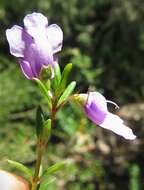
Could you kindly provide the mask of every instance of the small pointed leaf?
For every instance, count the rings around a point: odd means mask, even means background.
[[[44,122],[43,131],[43,139],[47,142],[51,134],[51,119],[49,119]]]
[[[49,190],[47,189],[49,185],[55,181],[57,179],[54,177],[49,177],[51,178],[47,179],[42,182],[41,183],[39,190]]]
[[[33,175],[31,170],[22,164],[18,162],[12,160],[8,160],[8,163],[14,167],[15,168],[26,174],[30,179],[32,176]]]
[[[62,169],[66,166],[66,161],[62,161],[60,162],[55,164],[48,168],[44,173],[42,177],[44,177],[45,179],[45,177],[53,174],[58,171]]]
[[[37,137],[40,137],[43,131],[43,124],[44,126],[43,122],[44,124],[44,119],[43,112],[40,106],[38,106],[36,114],[36,131]]]
[[[63,71],[61,80],[60,89],[62,92],[65,88],[67,83],[68,77],[72,69],[72,63],[70,63],[66,65]]]
[[[54,90],[56,91],[60,83],[61,79],[61,73],[60,69],[59,64],[55,64],[54,69],[54,78],[53,82],[54,86]]]
[[[66,100],[72,93],[76,85],[76,82],[74,81],[70,83],[65,90],[59,99],[58,102],[57,106],[58,106],[64,102],[65,100],[66,102]]]
[[[41,92],[44,96],[46,99],[48,103],[49,108],[51,109],[52,105],[51,98],[46,87],[45,86],[39,79],[35,78],[34,79],[34,80],[38,85]]]

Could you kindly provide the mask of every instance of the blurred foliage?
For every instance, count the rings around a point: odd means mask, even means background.
[[[130,167],[130,174],[131,178],[130,179],[130,189],[133,190],[139,190],[140,188],[139,181],[140,169],[138,165],[134,164]]]
[[[78,86],[77,90],[81,92],[89,89],[93,90],[97,89],[105,94],[108,99],[115,100],[120,104],[143,102],[144,92],[144,71],[143,67],[144,53],[144,2],[141,0],[134,1],[128,0],[57,0],[0,0],[0,163],[1,167],[7,167],[5,160],[7,158],[20,161],[32,167],[35,161],[35,138],[34,134],[35,126],[35,107],[42,101],[41,96],[33,82],[28,80],[22,75],[19,67],[13,57],[9,55],[9,51],[5,36],[5,30],[15,24],[22,25],[23,17],[28,13],[35,11],[44,13],[49,18],[49,22],[53,23],[57,23],[63,28],[64,34],[64,47],[62,53],[60,53],[60,64],[62,69],[66,63],[71,62],[75,65],[71,78],[78,81]],[[48,149],[44,164],[51,164],[66,158],[70,160],[71,164],[67,169],[57,174],[57,181],[48,189],[57,190],[73,190],[107,190],[122,189],[137,190],[144,188],[144,184],[141,179],[144,177],[143,168],[144,155],[143,146],[143,133],[144,120],[142,116],[140,121],[133,121],[134,116],[139,113],[133,113],[131,118],[128,119],[129,124],[133,124],[135,132],[139,135],[139,139],[133,142],[128,142],[123,140],[119,137],[112,134],[95,126],[85,118],[83,113],[73,104],[69,107],[66,107],[58,114],[53,133]],[[129,109],[125,112],[129,113]]]

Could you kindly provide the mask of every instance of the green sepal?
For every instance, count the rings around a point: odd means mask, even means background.
[[[74,90],[76,86],[76,82],[74,81],[70,83],[65,90],[59,99],[57,105],[57,107],[61,105],[64,101],[66,101],[67,98],[71,95]]]
[[[61,72],[59,64],[55,64],[54,69],[54,74],[53,85],[55,92],[58,90],[59,85],[61,81]]]
[[[42,137],[46,144],[49,139],[51,134],[51,119],[49,119],[45,121],[43,127],[43,133]]]
[[[43,132],[44,118],[43,112],[41,107],[39,105],[36,112],[36,133],[38,138],[41,136]]]
[[[53,174],[58,171],[64,168],[65,167],[67,162],[66,161],[62,161],[60,162],[55,164],[51,166],[46,170],[44,172],[42,176],[42,178],[48,177],[48,176]]]
[[[48,186],[56,180],[56,178],[54,177],[49,177],[49,179],[47,179],[41,182],[39,189],[40,190],[47,190]]]
[[[40,80],[45,81],[49,80],[52,76],[53,74],[53,69],[51,65],[47,66],[49,67],[42,67],[40,74]]]
[[[39,79],[35,78],[33,80],[37,83],[42,94],[43,94],[47,101],[49,109],[53,108],[52,107],[52,104],[51,97],[48,92],[48,89],[46,87]]]
[[[32,178],[32,174],[33,175],[31,170],[22,164],[18,162],[11,160],[7,160],[8,163],[13,167],[26,174],[28,178]]]
[[[62,93],[65,88],[67,84],[68,77],[72,69],[72,65],[73,67],[72,63],[70,63],[66,65],[62,73],[61,84],[60,85],[60,89],[59,87],[60,91],[62,91]]]

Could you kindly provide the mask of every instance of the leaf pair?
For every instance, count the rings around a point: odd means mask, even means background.
[[[71,95],[76,85],[76,82],[74,81],[72,81],[67,87],[68,77],[72,69],[72,64],[70,63],[66,65],[62,73],[62,75],[60,69],[60,68],[58,64],[55,66],[55,77],[53,83],[54,81],[54,89],[56,98],[58,99],[57,106],[58,107],[64,102],[65,102],[67,98]]]
[[[53,88],[55,97],[57,101],[57,107],[59,107],[62,103],[66,101],[66,100],[72,93],[76,85],[76,83],[77,82],[73,81],[67,86],[68,78],[70,73],[72,69],[72,64],[70,63],[66,65],[62,73],[61,72],[59,65],[60,64],[55,64],[54,71],[54,77],[52,83]],[[41,92],[44,96],[47,101],[49,109],[51,110],[52,108],[52,99],[50,89],[48,89],[46,84],[45,84],[40,80],[36,78],[32,79],[37,83]],[[51,83],[50,81],[49,79],[49,83]]]
[[[66,166],[66,161],[62,161],[60,162],[55,164],[50,167],[46,170],[45,171],[42,176],[41,183],[39,190],[47,190],[48,186],[55,181],[56,178],[52,176],[50,175],[52,175],[56,172],[62,169]]]
[[[66,166],[67,162],[66,161],[62,161],[60,162],[55,164],[50,167],[46,170],[45,171],[41,177],[41,181],[39,190],[46,190],[49,185],[54,182],[56,178],[52,176],[50,175],[52,175],[56,172],[62,169]],[[22,164],[18,162],[12,160],[8,160],[8,163],[13,167],[17,169],[22,172],[27,176],[28,180],[31,180],[33,175],[32,171],[28,168]]]

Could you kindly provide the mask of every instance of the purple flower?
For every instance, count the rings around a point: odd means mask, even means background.
[[[109,102],[114,103],[106,100],[105,97],[98,92],[91,92],[87,95],[87,99],[85,102],[84,109],[86,114],[88,118],[94,122],[96,124],[106,129],[110,130],[126,139],[132,140],[136,138],[131,129],[125,125],[124,124],[122,119],[118,116],[109,112],[107,108],[107,102]],[[115,102],[114,104],[116,105]]]
[[[24,28],[21,27],[17,25],[14,25],[11,29],[7,29],[6,32],[6,36],[9,43],[10,49],[10,53],[16,57],[18,58],[18,63],[19,63],[24,74],[28,79],[30,79],[35,78],[33,77],[39,78],[42,67],[48,67],[46,66],[51,65],[53,66],[55,62],[55,58],[54,54],[58,52],[62,49],[63,33],[61,29],[58,25],[54,24],[48,26],[48,21],[46,17],[40,13],[35,13],[35,12],[31,14],[26,15],[24,19]]]

